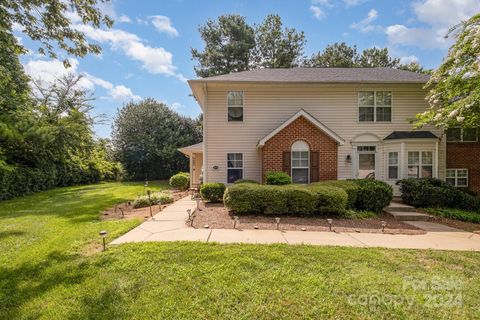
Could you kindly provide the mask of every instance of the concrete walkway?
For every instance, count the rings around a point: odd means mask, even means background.
[[[188,227],[185,222],[188,218],[187,209],[194,211],[196,204],[190,197],[185,197],[166,208],[147,221],[111,242],[111,244],[118,244],[130,242],[169,241],[194,241],[228,243],[259,243],[263,244],[280,243],[362,247],[375,247],[417,249],[457,250],[464,251],[480,251],[480,235],[453,228],[435,223],[420,221],[410,221],[406,222],[427,231],[424,235],[398,235],[367,233],[306,232],[302,231],[251,230],[215,229],[196,229]]]

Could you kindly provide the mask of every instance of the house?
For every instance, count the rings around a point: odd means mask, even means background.
[[[369,177],[385,181],[393,186],[398,195],[397,180],[407,177],[438,177],[460,187],[467,186],[476,191],[480,191],[480,147],[477,130],[455,129],[445,134],[441,129],[430,127],[414,130],[411,121],[428,107],[425,100],[426,92],[423,86],[429,80],[429,75],[389,68],[294,68],[290,69],[259,69],[188,81],[193,94],[203,111],[204,127],[204,143],[180,149],[190,158],[190,168],[193,184],[198,184],[203,173],[203,181],[229,183],[241,178],[262,181],[267,171],[283,171],[291,175],[293,182],[302,184],[325,180]]]

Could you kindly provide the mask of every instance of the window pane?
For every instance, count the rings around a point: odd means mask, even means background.
[[[432,177],[433,169],[433,167],[431,166],[422,166],[422,170],[421,177]]]
[[[300,160],[294,159],[296,160],[292,160],[292,167],[300,167]]]
[[[414,165],[418,165],[419,163],[419,152],[408,152],[408,164]]]
[[[242,161],[243,159],[243,154],[241,153],[236,153],[235,155],[235,159],[238,161]]]
[[[303,167],[307,167],[309,166],[308,161],[309,163],[308,159],[302,159],[300,165]]]
[[[375,146],[358,146],[357,149],[358,152],[375,152],[376,148]]]
[[[391,107],[377,107],[377,116],[376,120],[379,121],[391,121]]]
[[[243,106],[243,92],[241,91],[229,91],[227,97],[227,102],[228,106]]]
[[[308,151],[304,151],[300,153],[301,157],[301,159],[308,159]]]
[[[243,107],[229,107],[228,110],[228,121],[243,121]]]
[[[292,182],[294,183],[307,184],[308,182],[308,169],[306,168],[304,169],[292,169]]]
[[[390,152],[389,155],[389,165],[397,165],[398,163],[398,152]]]
[[[359,121],[374,121],[374,107],[360,107],[359,110]]]
[[[475,128],[471,129],[463,129],[463,141],[468,142],[473,142],[477,141],[477,129]]]
[[[446,177],[449,178],[455,178],[455,170],[453,170],[449,169],[451,170],[446,170]]]
[[[418,177],[419,171],[419,167],[417,166],[408,166],[408,177]]]
[[[299,160],[300,158],[300,152],[296,151],[292,151],[292,160]]]
[[[462,178],[468,177],[468,170],[464,169],[460,170],[457,170],[457,177]]]
[[[239,179],[242,179],[243,177],[243,169],[228,169],[227,172],[227,181],[228,183],[232,183]]]
[[[364,92],[359,92],[359,106],[374,106],[374,92],[372,91],[362,91]]]
[[[235,160],[235,153],[228,153],[227,156],[227,160]]]
[[[391,179],[397,179],[398,177],[398,166],[389,166],[388,171],[389,169],[388,174],[388,178]]]
[[[381,92],[376,92],[376,103],[377,107],[380,106],[391,106],[391,92],[389,91],[382,91],[384,92],[379,91]]]
[[[459,128],[451,128],[447,130],[447,141],[461,141],[461,129]]]
[[[429,165],[433,164],[433,156],[432,152],[422,152],[422,164],[426,164]]]
[[[455,178],[446,178],[446,182],[451,185],[455,186]]]
[[[458,178],[457,181],[457,186],[462,187],[466,187],[468,186],[468,182],[466,178]]]

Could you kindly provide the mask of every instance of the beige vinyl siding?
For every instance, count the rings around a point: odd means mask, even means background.
[[[226,182],[226,152],[240,152],[244,154],[244,179],[261,180],[261,152],[257,147],[257,142],[302,108],[344,139],[346,143],[338,148],[338,179],[352,178],[352,162],[346,162],[347,155],[352,155],[352,146],[349,141],[357,135],[368,132],[376,135],[381,139],[393,131],[407,131],[413,128],[408,121],[428,106],[424,100],[425,92],[420,84],[361,85],[357,84],[237,84],[222,83],[220,84],[208,84],[208,95],[205,119],[205,152],[207,177],[208,181]],[[392,91],[392,122],[385,122],[370,123],[358,122],[358,91],[379,90]],[[227,121],[227,93],[229,91],[244,91],[244,122],[236,123]],[[437,136],[442,133],[437,130],[432,130]],[[383,150],[380,145],[378,151]],[[217,171],[212,168],[218,166]],[[379,168],[382,173],[384,168]]]

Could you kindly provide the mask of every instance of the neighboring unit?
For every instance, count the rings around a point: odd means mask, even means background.
[[[385,181],[394,186],[397,180],[407,177],[439,177],[459,186],[466,185],[477,191],[480,185],[479,169],[480,149],[476,132],[463,130],[449,132],[448,141],[442,130],[431,128],[413,130],[411,121],[427,108],[423,86],[429,79],[429,75],[389,68],[295,68],[291,69],[260,69],[188,81],[194,96],[203,110],[204,143],[179,149],[190,158],[190,170],[193,178],[192,184],[200,184],[202,173],[204,182],[232,183],[239,178],[263,181],[267,171],[283,171],[290,174],[294,183],[310,183],[323,180],[361,178],[373,178]],[[467,155],[472,147],[476,148],[469,159]]]

